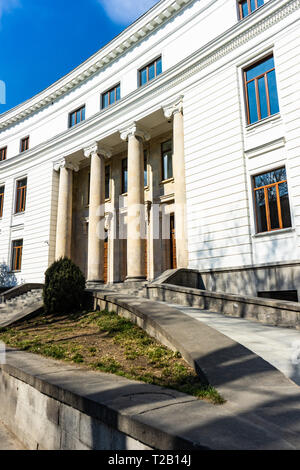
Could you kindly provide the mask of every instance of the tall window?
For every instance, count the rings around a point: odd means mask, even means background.
[[[0,161],[2,161],[6,160],[7,151],[7,147],[3,147],[5,148],[1,148],[0,151]]]
[[[82,107],[69,114],[69,127],[72,127],[76,125],[85,120],[85,106],[82,106]]]
[[[22,139],[21,138],[20,147],[20,151],[21,153],[26,151],[29,150],[29,136],[26,137]]]
[[[148,159],[148,151],[146,150],[144,150],[144,186],[147,186],[148,184],[148,173],[147,169]]]
[[[256,219],[257,233],[276,230],[291,227],[291,218],[288,191],[288,187],[286,175],[286,170],[284,167],[267,173],[261,174],[254,177],[254,193],[256,213]]]
[[[17,181],[16,194],[16,206],[15,213],[21,213],[25,211],[26,203],[27,183],[27,178],[23,178],[22,180]]]
[[[127,159],[123,159],[122,162],[122,192],[123,194],[128,192],[128,161]]]
[[[110,197],[110,165],[106,165],[108,166],[105,166],[105,199],[109,199]]]
[[[244,71],[245,92],[246,98],[247,116],[248,124],[254,123],[279,112],[279,107],[277,89],[275,69],[273,56],[269,56],[248,68]]]
[[[108,91],[102,94],[101,99],[101,106],[103,110],[116,102],[120,100],[121,96],[120,91],[120,84],[119,84]]]
[[[6,187],[2,186],[0,188],[0,218],[2,218],[3,214],[4,198],[5,188]]]
[[[173,151],[172,140],[169,140],[161,145],[162,165],[162,180],[167,180],[173,177],[172,157]]]
[[[264,0],[243,0],[238,2],[239,10],[239,15],[240,19],[241,19],[247,16],[254,11],[260,7],[264,4]]]
[[[24,240],[17,240],[12,242],[12,263],[11,267],[12,271],[21,271],[22,261],[23,241]]]
[[[139,86],[141,86],[147,83],[162,73],[162,59],[160,56],[159,58],[152,62],[147,65],[141,69],[140,68],[139,75]]]

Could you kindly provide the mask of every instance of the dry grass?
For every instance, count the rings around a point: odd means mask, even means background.
[[[0,329],[0,340],[9,346],[65,361],[76,363],[88,368],[114,374],[120,375],[131,379],[174,389],[220,405],[225,402],[217,391],[212,387],[203,386],[193,369],[182,359],[180,353],[175,353],[153,339],[139,327],[113,313],[103,312],[96,312],[84,313],[65,316],[41,316],[24,322],[11,329]]]

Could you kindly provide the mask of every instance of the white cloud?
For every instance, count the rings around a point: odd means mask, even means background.
[[[127,25],[131,23],[148,10],[155,4],[160,0],[98,0],[101,5],[104,9],[106,13],[113,22],[123,25]]]
[[[0,0],[0,21],[5,13],[9,13],[16,8],[20,6],[20,0]]]

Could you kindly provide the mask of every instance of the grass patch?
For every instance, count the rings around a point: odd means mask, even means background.
[[[56,316],[41,316],[24,322],[13,328],[5,328],[0,330],[0,340],[12,347],[60,360],[68,361],[91,369],[114,374],[140,381],[177,390],[211,402],[215,404],[221,404],[225,402],[215,388],[202,385],[193,369],[183,360],[180,353],[171,351],[150,337],[146,332],[129,321],[113,313],[105,312],[84,312],[80,314]]]

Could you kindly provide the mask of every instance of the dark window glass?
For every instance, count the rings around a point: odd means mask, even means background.
[[[172,141],[170,140],[162,144],[161,148],[162,154],[162,179],[165,180],[169,179],[173,177],[172,154],[173,154]]]
[[[5,188],[6,187],[2,186],[0,188],[0,218],[2,218],[3,214],[4,198]]]
[[[111,105],[120,100],[120,84],[119,84],[108,91],[102,94],[102,109],[104,109]]]
[[[69,126],[72,127],[76,125],[85,120],[85,106],[84,106],[80,108],[69,114]]]
[[[148,184],[148,179],[147,162],[147,150],[144,150],[144,186],[147,186]]]
[[[108,164],[105,168],[105,199],[109,199],[110,195],[110,167]]]
[[[270,172],[255,176],[254,179],[254,191],[256,211],[257,233],[281,229],[291,227],[291,218],[288,194],[288,187],[286,177],[286,171],[284,167]]]
[[[0,149],[0,161],[2,161],[6,160],[7,151],[7,147],[3,147],[5,148]]]
[[[139,72],[139,78],[140,86],[141,86],[152,80],[156,77],[162,73],[162,61],[161,57],[142,68]]]
[[[22,261],[23,241],[24,240],[17,240],[12,242],[12,263],[11,267],[12,271],[20,271],[21,269]]]
[[[127,159],[123,159],[122,162],[122,192],[123,194],[128,192],[128,163]]]
[[[279,107],[274,62],[273,55],[248,68],[244,71],[245,83],[246,104],[247,110],[247,120],[249,125],[279,112]]]

